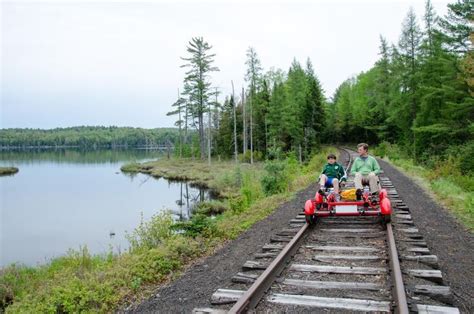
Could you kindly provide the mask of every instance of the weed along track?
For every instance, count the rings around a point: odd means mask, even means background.
[[[217,313],[221,312],[240,313],[249,311],[264,312],[387,312],[406,313],[410,312],[429,313],[459,313],[457,308],[453,307],[450,288],[444,285],[442,275],[437,264],[437,257],[431,254],[422,236],[416,228],[410,214],[410,209],[405,205],[389,179],[381,173],[380,178],[382,188],[386,188],[393,207],[392,221],[385,224],[379,216],[333,217],[318,218],[317,222],[311,226],[306,223],[305,215],[301,213],[288,222],[288,226],[273,235],[270,242],[263,244],[260,251],[254,253],[253,259],[245,262],[242,266],[242,270],[234,275],[231,283],[216,290],[211,297],[212,308],[195,308],[193,313]],[[341,156],[348,166],[355,153],[347,150],[341,150]],[[349,177],[348,187],[354,183]]]

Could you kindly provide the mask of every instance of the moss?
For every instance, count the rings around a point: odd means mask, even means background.
[[[18,171],[19,173],[19,169],[15,167],[0,167],[0,176],[7,175],[12,175],[17,173]]]

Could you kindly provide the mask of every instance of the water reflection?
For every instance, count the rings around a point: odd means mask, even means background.
[[[29,156],[25,151],[17,154],[0,152],[0,165],[14,165],[20,168],[20,172],[10,177],[0,177],[1,214],[0,231],[0,267],[15,262],[33,265],[46,262],[50,258],[64,254],[70,248],[77,249],[82,245],[86,245],[91,253],[106,253],[110,247],[117,251],[124,251],[129,246],[125,234],[133,231],[140,223],[141,216],[146,222],[153,214],[169,209],[177,220],[185,220],[192,216],[193,208],[197,202],[211,199],[215,196],[209,191],[185,182],[172,182],[162,179],[157,179],[144,174],[126,175],[120,172],[120,165],[130,161],[141,161],[162,156],[159,152],[146,152],[134,150],[124,151],[90,151],[84,152],[62,150],[51,152],[32,152]]]
[[[20,163],[25,164],[46,162],[63,163],[88,164],[115,163],[120,162],[143,161],[162,158],[166,156],[162,150],[152,149],[126,149],[122,148],[112,149],[92,149],[70,148],[38,148],[36,149],[24,149],[0,150],[0,163],[4,164],[9,163]]]
[[[195,205],[199,203],[207,200],[211,200],[217,198],[217,196],[209,190],[186,182],[178,182],[180,191],[179,198],[175,202],[178,207],[178,211],[174,212],[174,213],[178,220],[188,220],[192,215]],[[170,184],[176,184],[171,182],[170,182]],[[192,188],[189,187],[192,186]]]

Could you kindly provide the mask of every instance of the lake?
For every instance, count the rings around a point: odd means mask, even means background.
[[[0,244],[0,268],[15,262],[33,266],[47,262],[52,258],[63,255],[70,249],[78,249],[82,246],[86,246],[90,252],[96,254],[107,253],[111,248],[116,252],[122,252],[129,247],[125,235],[139,225],[142,215],[144,220],[161,211],[170,210],[176,220],[190,218],[193,204],[201,200],[211,199],[211,193],[182,182],[170,182],[164,179],[156,179],[145,174],[128,175],[119,171],[122,164],[134,161],[144,161],[167,157],[158,151],[137,149],[85,151],[71,149],[24,151],[0,151],[0,166],[15,166],[21,170],[13,176],[0,176],[1,217]]]

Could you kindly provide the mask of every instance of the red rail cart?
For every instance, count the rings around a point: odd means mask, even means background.
[[[342,201],[336,201],[334,193],[325,193],[321,194],[318,190],[314,199],[306,200],[304,211],[306,220],[309,224],[313,224],[317,221],[318,217],[341,216],[380,216],[384,222],[389,222],[391,219],[391,211],[392,213],[391,203],[387,195],[387,191],[384,189],[380,189],[378,196],[372,196],[366,188],[359,196],[360,200],[350,201],[340,200]]]

